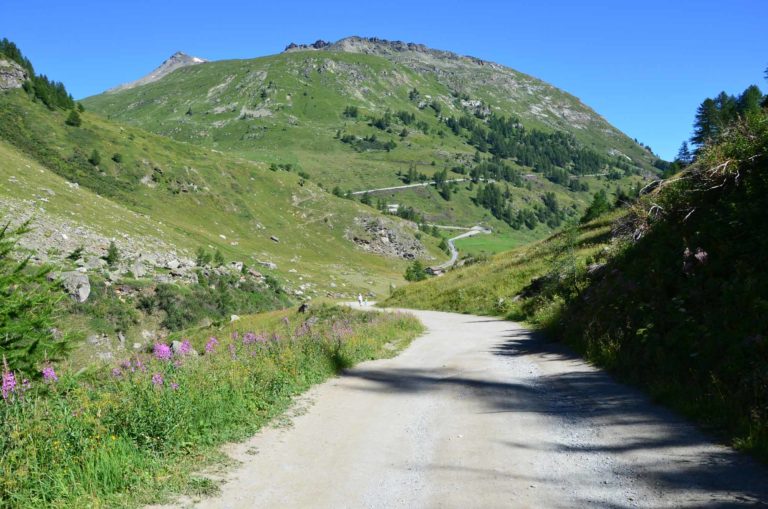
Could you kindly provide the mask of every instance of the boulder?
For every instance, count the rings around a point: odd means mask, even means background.
[[[25,69],[13,61],[2,59],[0,59],[0,91],[21,88],[24,82],[28,79],[28,75]]]
[[[91,289],[88,275],[75,271],[65,272],[60,274],[60,277],[62,284],[67,292],[78,302],[85,302],[90,294]]]

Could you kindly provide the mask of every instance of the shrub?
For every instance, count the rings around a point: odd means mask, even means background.
[[[418,260],[414,260],[408,267],[405,272],[404,277],[407,281],[421,281],[427,279],[427,274],[425,269],[422,263]]]
[[[108,248],[107,253],[103,259],[107,262],[108,266],[112,267],[118,262],[120,257],[118,249],[113,240],[111,241]]]
[[[80,127],[82,123],[81,117],[77,111],[73,109],[70,112],[65,121],[65,124],[71,126],[76,127]]]

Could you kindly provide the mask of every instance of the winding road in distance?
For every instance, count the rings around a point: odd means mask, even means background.
[[[214,498],[180,501],[181,506],[207,508],[558,508],[585,507],[620,508],[690,508],[765,507],[768,503],[768,470],[747,457],[717,443],[678,416],[651,403],[644,394],[620,384],[565,349],[512,322],[486,317],[427,311],[413,311],[429,329],[396,358],[366,362],[315,388],[297,401],[291,424],[266,428],[247,442],[228,447],[226,452],[243,463],[228,474],[220,494]]]

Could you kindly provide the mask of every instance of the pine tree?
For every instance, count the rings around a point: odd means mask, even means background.
[[[120,259],[119,251],[113,240],[111,241],[108,248],[107,253],[103,258],[107,263],[108,267],[113,267]]]
[[[213,262],[216,267],[220,267],[224,265],[225,261],[223,255],[219,249],[217,249],[214,255]]]
[[[77,127],[81,126],[82,122],[81,118],[78,112],[72,109],[69,114],[65,121],[66,124],[70,126]]]
[[[39,364],[45,360],[61,360],[70,349],[71,337],[67,336],[57,339],[52,332],[57,304],[64,296],[56,281],[49,281],[47,277],[51,270],[51,266],[30,267],[28,257],[19,261],[14,255],[18,238],[29,231],[27,223],[14,230],[7,224],[0,228],[0,357],[5,357],[11,369],[30,375],[35,374]]]
[[[677,155],[676,159],[683,167],[688,165],[693,161],[693,156],[690,151],[687,142],[683,141]]]

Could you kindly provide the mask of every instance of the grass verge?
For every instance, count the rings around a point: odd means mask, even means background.
[[[242,320],[219,330],[214,338],[208,330],[199,330],[177,345],[176,352],[167,345],[156,345],[154,352],[135,355],[113,366],[73,373],[58,373],[58,377],[30,383],[19,380],[14,389],[4,392],[4,401],[0,403],[0,507],[131,507],[168,499],[172,495],[209,493],[217,488],[191,474],[206,464],[221,459],[215,448],[223,442],[244,439],[289,405],[291,397],[363,360],[392,356],[423,330],[421,324],[411,315],[363,312],[332,306],[320,306],[308,316],[282,311]]]

